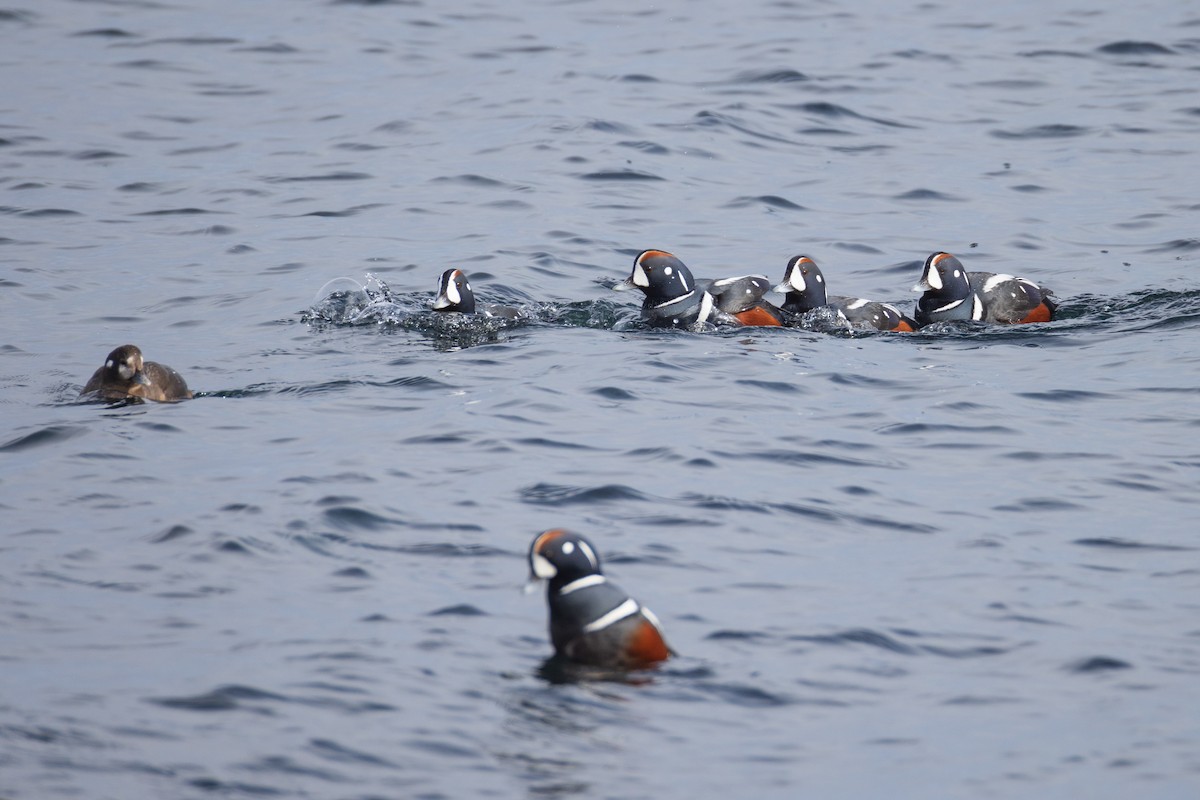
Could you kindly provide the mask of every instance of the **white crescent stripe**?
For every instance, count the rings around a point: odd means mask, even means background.
[[[661,632],[661,623],[655,614],[647,608],[643,607],[642,610],[643,615]]]
[[[697,319],[697,324],[705,323],[713,310],[714,299],[708,292],[704,292],[702,299],[701,306]]]
[[[636,614],[639,610],[639,605],[633,598],[629,598],[616,608],[583,627],[584,633],[590,633],[600,631],[625,618]]]
[[[982,291],[986,293],[993,291],[999,286],[1008,281],[1016,280],[1013,275],[1005,274],[995,274],[986,280],[983,286]]]
[[[680,303],[690,298],[694,295],[694,290],[688,292],[685,294],[678,297],[653,306],[656,309],[664,308],[673,304]]]
[[[593,568],[598,569],[599,567],[598,561],[590,546],[584,540],[580,539],[578,543],[581,550],[585,555],[587,557]]]
[[[583,577],[563,586],[559,591],[558,595],[565,595],[578,590],[606,582],[606,576],[598,574],[594,574]]]

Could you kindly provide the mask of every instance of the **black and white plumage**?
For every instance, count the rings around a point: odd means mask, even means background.
[[[914,317],[921,326],[944,321],[976,321],[1004,324],[1043,322],[1052,320],[1058,305],[1052,291],[1032,281],[1011,275],[986,272],[967,272],[959,260],[951,254],[940,251],[932,254],[926,259],[920,280],[912,290],[924,292],[917,302]]]
[[[532,542],[528,556],[532,580],[548,580],[549,633],[556,655],[576,663],[608,668],[629,669],[646,667],[668,659],[673,653],[665,641],[659,620],[650,611],[602,575],[598,554],[589,541],[581,536],[562,529],[552,529],[539,534]]]
[[[829,295],[823,274],[815,262],[809,256],[799,255],[790,259],[785,269],[784,279],[774,290],[785,294],[785,301],[780,307],[787,313],[797,315],[804,314],[816,309],[828,307],[849,327],[865,327],[888,331],[914,331],[917,326],[916,322],[905,315],[893,305],[861,298]]]
[[[618,290],[637,289],[643,293],[642,318],[653,327],[698,328],[707,323],[720,323],[721,314],[710,294],[698,286],[689,269],[674,255],[662,250],[649,249],[641,252],[635,259],[629,278],[614,287]]]
[[[516,319],[520,314],[519,310],[509,306],[490,304],[478,304],[466,273],[460,269],[452,268],[444,271],[440,277],[437,293],[432,304],[432,309],[441,312],[456,312],[466,314],[477,314],[504,319]]]
[[[651,326],[699,329],[707,324],[722,325],[780,325],[778,314],[762,299],[771,286],[763,276],[745,276],[698,282],[684,263],[674,255],[662,250],[650,249],[641,252],[636,258],[629,278],[615,287],[619,290],[635,288],[643,292],[642,316]]]

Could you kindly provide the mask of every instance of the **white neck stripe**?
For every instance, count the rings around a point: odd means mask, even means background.
[[[583,627],[583,633],[593,633],[604,629],[619,621],[635,614],[639,611],[639,604],[632,598],[628,598],[619,606]]]
[[[560,595],[565,595],[578,590],[592,586],[598,585],[606,582],[606,576],[599,574],[594,574],[585,576],[563,586],[558,593]]]
[[[686,294],[676,298],[666,301],[655,306],[652,308],[663,308],[673,304],[682,302],[690,298],[694,295],[695,291],[693,290]]]

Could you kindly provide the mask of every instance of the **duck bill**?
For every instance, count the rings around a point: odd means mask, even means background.
[[[611,288],[615,291],[625,291],[638,288],[633,282],[632,276],[617,283]]]
[[[133,383],[145,386],[150,386],[151,382],[144,372],[139,370],[132,378]]]
[[[526,595],[532,594],[539,589],[544,580],[535,575],[531,574],[522,587],[522,593]]]

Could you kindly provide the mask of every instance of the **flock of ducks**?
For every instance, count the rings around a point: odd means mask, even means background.
[[[642,318],[651,326],[700,330],[713,325],[758,326],[790,326],[799,324],[803,316],[818,309],[828,309],[847,327],[910,332],[935,322],[964,321],[1011,324],[1051,321],[1058,306],[1050,290],[1022,277],[986,272],[967,272],[956,256],[940,251],[929,255],[915,290],[924,291],[910,317],[892,304],[862,298],[828,295],[823,273],[812,258],[801,254],[788,261],[782,282],[774,287],[764,275],[750,275],[697,282],[682,260],[662,249],[643,250],[635,259],[630,277],[613,288],[639,290],[643,293]],[[516,319],[520,310],[511,307],[477,304],[466,274],[460,269],[448,269],[441,275],[434,310]],[[784,302],[777,306],[764,298],[772,290],[784,294]]]
[[[697,282],[683,262],[664,250],[650,249],[636,256],[629,278],[613,288],[640,290],[644,296],[640,314],[650,326],[699,330],[712,325],[763,326],[796,325],[805,314],[825,307],[847,326],[909,332],[936,322],[960,320],[1010,324],[1050,321],[1057,307],[1051,291],[1029,280],[1003,274],[966,271],[957,257],[941,251],[929,255],[915,290],[923,291],[911,317],[889,303],[827,294],[823,273],[811,258],[801,255],[788,260],[783,281],[774,288],[764,276],[752,275]],[[603,576],[597,551],[586,538],[558,528],[538,534],[527,553],[532,580],[548,581],[549,632],[557,660],[576,665],[619,670],[650,668],[674,655],[654,614]],[[170,367],[144,359],[138,346],[124,345],[113,350],[83,388],[80,397],[108,401],[178,401],[194,397],[182,376]],[[451,268],[442,274],[432,307],[434,311],[516,319],[521,311],[512,307],[477,303],[465,272]],[[775,306],[764,298],[772,288],[784,295],[784,303]]]
[[[848,327],[892,331],[913,331],[935,322],[962,321],[1013,324],[1051,321],[1058,305],[1052,292],[1033,281],[1005,274],[966,271],[956,256],[940,251],[927,257],[916,290],[923,291],[910,317],[892,304],[862,298],[828,295],[823,274],[813,259],[799,254],[788,261],[782,282],[773,287],[765,276],[751,275],[697,282],[686,265],[670,252],[652,248],[637,255],[629,278],[613,287],[618,290],[636,289],[644,293],[641,316],[651,326],[701,330],[714,325],[755,326],[797,326],[807,313],[826,308]],[[173,402],[194,397],[182,376],[171,367],[145,360],[139,348],[129,344],[114,349],[85,385],[79,397],[107,401],[147,400]],[[522,311],[512,306],[477,303],[465,271],[451,268],[441,275],[432,310],[445,313],[480,314],[501,319],[519,319]],[[784,294],[784,303],[776,305],[764,299],[771,290]]]

